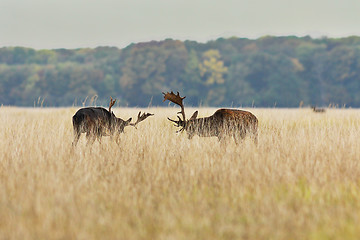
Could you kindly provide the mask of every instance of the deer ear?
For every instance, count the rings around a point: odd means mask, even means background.
[[[125,122],[130,123],[132,119],[132,118],[130,118]]]
[[[198,112],[199,111],[195,111],[189,120],[193,120],[197,118]]]

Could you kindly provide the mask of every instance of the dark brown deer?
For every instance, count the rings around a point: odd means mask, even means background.
[[[244,139],[247,134],[250,134],[257,144],[257,137],[258,119],[251,113],[246,111],[231,109],[219,109],[211,116],[203,118],[197,118],[198,112],[196,110],[190,119],[186,121],[183,100],[186,97],[180,97],[179,92],[178,91],[176,96],[173,92],[164,93],[164,101],[168,100],[180,106],[182,110],[177,113],[182,115],[182,119],[178,116],[178,121],[168,118],[170,121],[175,123],[177,127],[182,127],[178,132],[186,131],[190,140],[194,135],[198,135],[201,137],[207,137],[216,136],[220,141],[226,137],[234,137],[235,142],[238,143],[238,140]]]
[[[73,146],[75,146],[79,140],[81,133],[86,133],[88,144],[93,143],[96,139],[100,140],[102,136],[111,136],[111,139],[115,134],[117,137],[116,139],[118,143],[119,138],[119,134],[123,132],[126,126],[133,126],[136,128],[137,124],[153,114],[149,113],[143,113],[141,116],[141,111],[139,112],[137,121],[134,123],[130,123],[132,119],[131,117],[126,121],[120,118],[117,118],[111,110],[111,108],[115,103],[117,101],[110,98],[109,110],[101,107],[88,107],[79,109],[75,114],[72,119],[74,132],[74,137]]]
[[[318,108],[315,106],[311,106],[311,107],[313,110],[313,112],[318,113],[325,113],[325,109],[323,108]]]

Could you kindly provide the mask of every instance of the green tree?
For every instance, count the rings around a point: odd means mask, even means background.
[[[204,52],[202,57],[202,61],[199,65],[199,69],[200,75],[202,82],[203,88],[202,86],[203,91],[202,92],[206,98],[204,103],[207,105],[211,105],[212,104],[217,105],[221,104],[224,100],[225,96],[225,87],[224,85],[225,81],[224,77],[228,70],[228,68],[224,66],[224,62],[221,60],[221,56],[218,50],[214,49],[211,49],[205,52]]]

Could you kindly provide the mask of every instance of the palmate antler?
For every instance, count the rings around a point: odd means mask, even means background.
[[[172,90],[170,94],[169,92],[165,93],[163,91],[164,97],[163,102],[167,100],[168,100],[180,106],[181,107],[181,111],[177,113],[180,114],[182,114],[183,119],[182,119],[178,116],[177,116],[179,120],[178,121],[168,118],[168,120],[175,123],[177,127],[181,127],[183,128],[179,130],[176,132],[181,132],[185,129],[185,125],[186,121],[184,107],[182,100],[186,98],[187,97],[181,97],[178,91],[176,96],[173,92]]]
[[[110,97],[109,110],[110,114],[111,113],[111,109],[114,104],[115,104],[116,100],[117,99],[113,100],[112,97]]]
[[[181,111],[177,114],[181,113],[183,118],[182,121],[186,122],[185,115],[184,106],[182,101],[187,97],[180,97],[179,93],[178,91],[176,96],[173,92],[172,90],[170,94],[169,92],[165,93],[163,91],[164,97],[163,102],[167,100],[168,100],[180,106],[181,107]],[[180,119],[179,116],[178,118]],[[173,119],[172,121],[174,121]]]
[[[140,122],[146,119],[147,117],[152,116],[155,114],[147,113],[143,113],[141,116],[141,111],[139,111],[138,116],[138,118],[136,122],[135,123],[131,123],[130,125],[135,127],[136,129],[136,125]]]

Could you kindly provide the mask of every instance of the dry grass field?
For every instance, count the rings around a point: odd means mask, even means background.
[[[324,114],[317,114],[308,109],[250,109],[259,118],[259,142],[256,147],[249,138],[237,146],[233,140],[221,145],[216,138],[199,138],[187,139],[185,134],[175,134],[176,128],[166,120],[167,116],[174,118],[178,108],[158,108],[144,109],[156,115],[139,124],[138,129],[126,127],[119,146],[105,136],[100,145],[97,141],[90,147],[86,146],[85,136],[82,136],[76,150],[71,154],[71,144],[73,137],[71,118],[78,108],[48,109],[35,108],[31,109],[0,107],[0,239],[175,239],[360,239],[360,110],[344,109],[330,109]],[[114,113],[121,118],[135,117],[139,109],[117,109]],[[201,108],[199,116],[208,116],[216,110]],[[186,113],[190,116],[194,109],[187,108]]]

